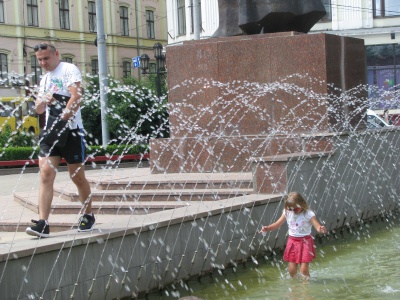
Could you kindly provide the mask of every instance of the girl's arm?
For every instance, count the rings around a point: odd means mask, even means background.
[[[312,224],[319,234],[320,233],[327,233],[327,231],[325,227],[326,226],[321,226],[316,217],[315,216],[310,219],[310,220]]]
[[[284,213],[283,213],[279,219],[274,223],[270,225],[266,226],[263,226],[259,232],[260,233],[270,231],[277,229],[282,226],[286,219],[286,217]]]

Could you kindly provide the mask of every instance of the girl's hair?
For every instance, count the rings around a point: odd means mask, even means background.
[[[309,210],[309,206],[300,193],[296,192],[292,192],[285,196],[284,208],[287,209],[291,207],[295,208],[298,207],[302,208],[304,211]]]

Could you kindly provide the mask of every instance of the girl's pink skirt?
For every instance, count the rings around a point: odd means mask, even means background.
[[[283,258],[286,262],[291,262],[299,264],[302,263],[307,263],[312,262],[316,255],[313,238],[309,235],[304,237],[295,237],[289,236],[285,250]]]

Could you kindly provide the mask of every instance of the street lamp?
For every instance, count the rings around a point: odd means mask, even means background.
[[[161,97],[161,78],[162,74],[166,73],[165,68],[166,55],[163,52],[163,47],[161,43],[158,42],[153,45],[154,56],[156,59],[156,72],[154,72],[148,71],[150,58],[147,54],[142,54],[140,58],[140,67],[142,71],[142,75],[155,74],[157,75],[157,82],[156,80],[157,87],[157,91],[158,97]]]

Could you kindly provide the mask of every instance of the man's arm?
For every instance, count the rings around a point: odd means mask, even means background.
[[[70,119],[74,116],[78,109],[79,109],[82,95],[81,83],[79,82],[75,82],[75,83],[68,87],[69,92],[71,96],[68,102],[61,118],[65,120],[69,120]]]
[[[39,115],[44,113],[46,109],[46,101],[43,100],[43,97],[38,95],[35,100],[35,109],[37,114],[39,114]]]
[[[45,95],[43,91],[44,91],[44,82],[47,81],[48,74],[46,74],[45,77],[42,78],[40,83],[39,92],[35,98],[35,109],[38,115],[43,114],[46,110],[47,105],[51,105],[52,98],[53,98],[51,94],[49,93]],[[47,77],[46,78],[46,79],[43,78]]]

